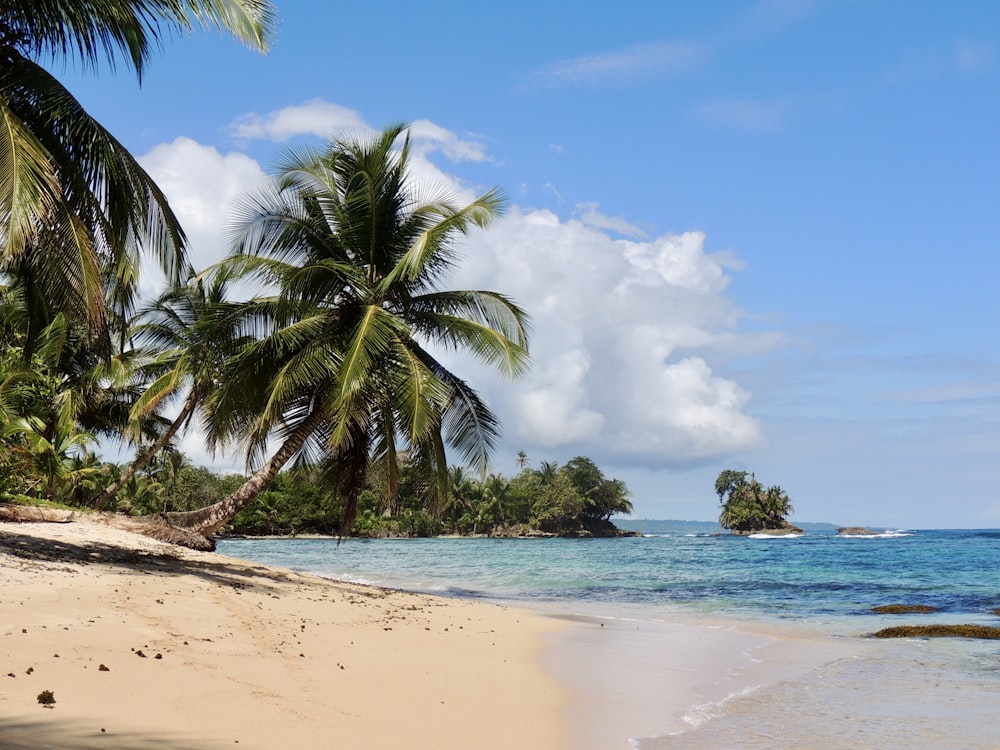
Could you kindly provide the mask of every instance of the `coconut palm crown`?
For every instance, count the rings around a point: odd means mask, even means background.
[[[407,180],[410,149],[404,126],[398,124],[368,138],[333,140],[323,148],[289,153],[281,165],[274,188],[250,197],[241,206],[234,230],[235,255],[223,263],[229,272],[256,278],[278,294],[256,300],[246,307],[245,324],[258,332],[258,340],[231,359],[209,404],[209,439],[216,445],[237,439],[246,447],[252,464],[262,459],[270,437],[283,441],[278,451],[236,494],[209,509],[171,518],[173,522],[209,534],[223,524],[291,458],[320,461],[346,506],[341,530],[349,534],[369,465],[378,465],[386,481],[389,501],[399,488],[398,456],[403,450],[434,467],[440,501],[447,499],[448,481],[445,445],[450,444],[466,463],[485,468],[499,434],[498,419],[475,391],[440,361],[438,354],[449,349],[465,352],[511,377],[521,374],[528,364],[526,313],[507,297],[494,291],[446,291],[441,284],[459,260],[456,240],[476,228],[485,227],[503,211],[503,197],[494,189],[461,208],[443,193],[422,201]]]
[[[120,317],[130,318],[138,287],[139,257],[144,251],[157,260],[171,282],[182,280],[188,272],[183,233],[161,190],[123,145],[85,111],[77,100],[41,63],[70,61],[95,70],[102,61],[113,68],[123,57],[139,76],[163,38],[199,25],[225,29],[252,47],[265,51],[274,27],[273,6],[262,0],[3,0],[0,4],[0,272],[23,287],[30,316],[29,342],[60,311],[94,334],[108,337],[105,318],[106,301]]]

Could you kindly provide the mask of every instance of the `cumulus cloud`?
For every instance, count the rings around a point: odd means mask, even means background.
[[[240,140],[258,140],[262,139],[283,142],[300,135],[314,135],[324,139],[334,133],[347,131],[354,132],[370,132],[371,128],[366,124],[358,112],[352,109],[321,100],[314,100],[300,105],[291,106],[263,115],[248,113],[241,116],[229,127],[233,137]]]
[[[554,88],[570,86],[619,85],[640,79],[682,72],[702,64],[708,57],[705,47],[692,43],[673,41],[661,41],[635,45],[619,50],[558,61],[534,73],[530,81],[534,86],[542,88]]]
[[[450,131],[425,119],[421,119],[410,124],[409,133],[412,141],[418,150],[425,154],[439,152],[453,162],[476,162],[493,161],[488,155],[485,145],[478,139],[466,137],[461,137]]]
[[[239,152],[221,153],[216,148],[200,144],[186,137],[180,137],[172,142],[159,145],[139,160],[164,192],[188,235],[190,258],[196,270],[201,270],[225,257],[228,253],[225,229],[235,203],[239,197],[262,186],[268,179],[260,165],[253,159]],[[147,295],[156,294],[164,278],[150,270],[143,274],[143,292]]]
[[[761,439],[759,425],[745,412],[751,395],[737,383],[714,372],[710,360],[720,348],[731,345],[743,313],[725,294],[729,281],[725,257],[705,253],[705,236],[697,232],[663,236],[647,241],[619,240],[577,219],[565,221],[548,211],[515,209],[496,226],[470,240],[466,259],[455,286],[497,289],[515,298],[533,316],[532,369],[517,385],[508,386],[482,372],[474,378],[505,418],[505,431],[518,445],[602,457],[620,465],[679,466],[753,446]]]
[[[706,253],[704,234],[696,232],[650,238],[626,220],[604,216],[593,203],[577,209],[577,218],[564,219],[549,211],[515,207],[489,230],[471,235],[463,249],[466,257],[448,284],[454,288],[494,289],[511,296],[531,313],[533,368],[514,385],[458,355],[443,353],[498,411],[510,444],[558,455],[580,453],[626,465],[654,467],[684,466],[753,446],[761,440],[759,425],[747,412],[750,395],[739,383],[717,371],[729,351],[752,352],[757,343],[738,329],[745,313],[726,295],[731,271],[737,266],[727,253]],[[225,228],[235,200],[267,179],[255,160],[181,138],[152,150],[142,160],[169,197],[190,235],[194,263],[201,269],[225,256]],[[465,140],[431,123],[420,123],[417,136],[432,147],[414,150],[414,179],[420,184],[450,191],[466,202],[475,194],[462,180],[438,167],[429,157]],[[208,461],[195,430],[183,443],[185,451]],[[488,153],[458,149],[456,157],[487,160]]]
[[[634,238],[645,238],[648,234],[642,229],[620,217],[611,217],[599,211],[599,205],[593,202],[577,205],[577,212],[580,219],[586,225],[599,229],[606,229],[622,235]]]

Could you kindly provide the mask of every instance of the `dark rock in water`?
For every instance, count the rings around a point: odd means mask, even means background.
[[[499,527],[493,530],[491,536],[498,538],[550,538],[557,535],[550,532],[546,532],[526,524],[514,524],[509,526]]]
[[[873,633],[871,637],[882,638],[937,637],[951,637],[1000,640],[1000,627],[965,624],[963,625],[933,625],[899,626],[887,628]]]
[[[766,528],[743,530],[732,529],[734,535],[748,536],[761,534],[773,536],[783,536],[791,534],[805,534],[804,530],[787,522],[783,526]]]
[[[623,530],[618,528],[608,520],[583,517],[559,522],[551,522],[543,524],[540,528],[519,524],[503,527],[498,527],[491,532],[489,536],[504,538],[544,538],[551,537],[574,538],[601,538],[638,537],[642,536],[641,532]]]
[[[939,611],[939,608],[932,606],[924,605],[891,604],[873,607],[871,611],[878,614],[911,614],[909,613],[924,614],[931,613]]]
[[[991,610],[991,614],[995,615],[996,616],[1000,616],[1000,608],[994,608],[996,609]]]
[[[876,532],[864,527],[844,527],[837,529],[837,533],[841,535],[850,536],[866,535],[867,536],[876,534]]]
[[[621,537],[638,537],[643,535],[639,532],[618,529],[610,520],[602,519],[582,518],[581,522],[589,536],[600,538]]]

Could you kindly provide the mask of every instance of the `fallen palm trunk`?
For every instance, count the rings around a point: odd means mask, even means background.
[[[0,521],[27,523],[70,523],[85,515],[88,520],[100,522],[124,530],[140,534],[164,542],[174,544],[201,551],[212,551],[216,548],[214,541],[198,533],[174,526],[161,513],[137,518],[112,513],[79,511],[9,503],[0,503]]]

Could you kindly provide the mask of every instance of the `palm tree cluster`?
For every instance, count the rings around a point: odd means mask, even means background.
[[[789,526],[787,517],[793,510],[790,498],[780,486],[775,485],[765,488],[750,472],[731,470],[723,470],[715,482],[715,489],[722,507],[718,523],[723,527],[741,533],[751,533],[764,530],[783,529]]]
[[[284,156],[271,187],[245,198],[233,223],[231,255],[196,276],[186,257],[184,234],[161,192],[141,167],[40,65],[39,58],[77,55],[86,66],[124,57],[140,75],[154,45],[163,35],[201,25],[218,26],[263,51],[273,31],[273,8],[263,0],[158,0],[152,3],[3,0],[0,17],[0,273],[3,353],[0,357],[0,414],[5,453],[0,470],[0,492],[108,506],[168,465],[161,457],[192,419],[202,420],[210,447],[243,446],[253,476],[221,500],[202,508],[170,509],[162,518],[197,535],[210,536],[255,498],[288,463],[315,467],[317,481],[342,503],[343,532],[350,533],[370,472],[377,475],[390,514],[400,493],[403,461],[418,473],[437,513],[449,499],[448,447],[473,470],[485,470],[499,435],[499,421],[481,397],[441,360],[448,350],[460,351],[514,378],[528,367],[528,316],[514,301],[494,291],[445,289],[444,282],[459,260],[458,239],[491,223],[504,209],[504,199],[494,188],[465,206],[444,193],[422,195],[409,180],[410,147],[405,125],[395,125],[371,136],[340,138]],[[98,436],[110,436],[139,447],[135,461],[121,471],[102,466],[91,451]],[[166,273],[169,289],[146,305],[137,296],[140,256],[152,253]],[[226,299],[232,281],[260,284],[257,296],[240,302]],[[169,420],[164,407],[179,399],[180,412]]]
[[[531,469],[525,452],[519,451],[515,463],[519,471],[512,479],[494,471],[476,479],[460,466],[450,469],[450,500],[442,516],[443,531],[462,534],[501,534],[506,535],[539,532],[565,535],[581,533],[602,534],[614,529],[607,523],[612,515],[632,513],[631,493],[622,480],[608,479],[590,458],[577,456],[561,467],[556,462],[542,461],[537,469]]]

